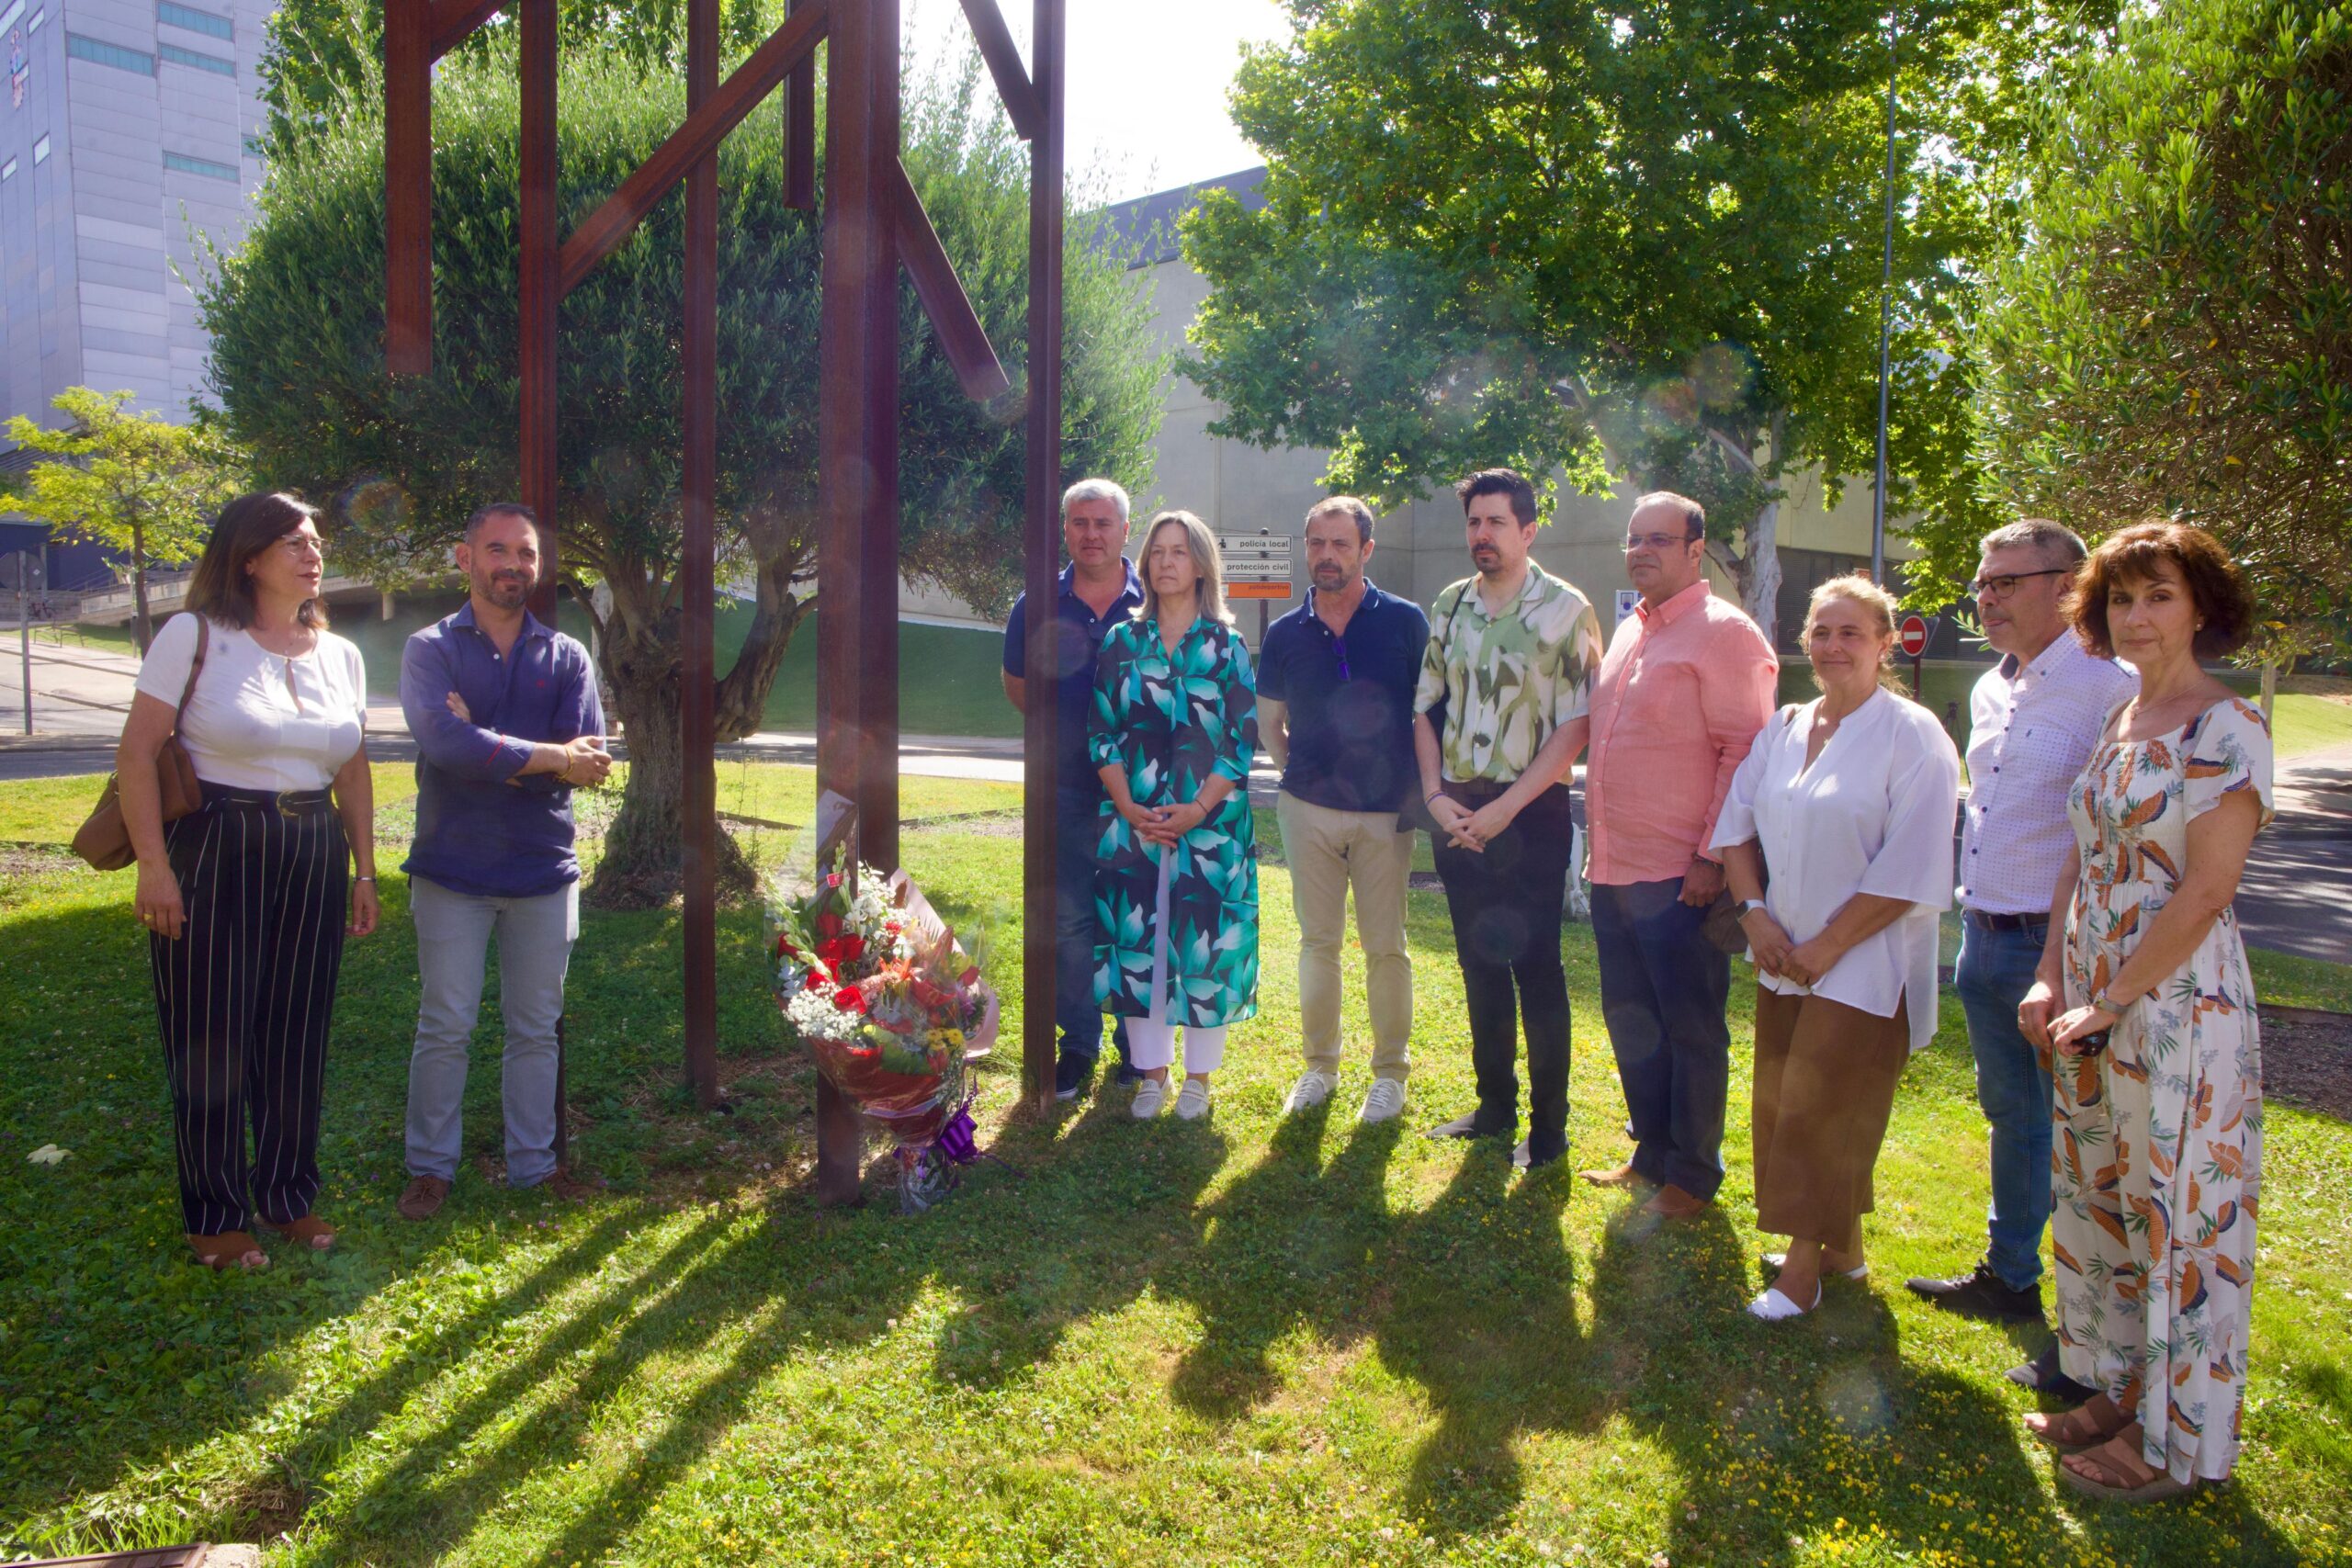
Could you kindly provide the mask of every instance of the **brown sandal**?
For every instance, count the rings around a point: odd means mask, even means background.
[[[2132,1418],[2119,1410],[2116,1414],[2124,1417],[2113,1425],[2107,1425],[2086,1404],[2056,1414],[2030,1413],[2024,1417],[2025,1427],[2035,1438],[2063,1455],[2079,1453],[2100,1447],[2134,1423]]]
[[[251,1271],[267,1267],[267,1259],[252,1235],[242,1230],[214,1235],[187,1234],[187,1239],[199,1262],[215,1271],[235,1269]],[[258,1257],[258,1261],[248,1260]]]
[[[274,1231],[314,1252],[325,1252],[335,1245],[337,1235],[334,1228],[313,1215],[306,1215],[288,1223],[266,1222]]]
[[[2188,1494],[2197,1488],[2198,1481],[2178,1482],[2165,1472],[2150,1467],[2141,1454],[2132,1450],[2128,1456],[2131,1464],[2146,1472],[2147,1480],[2135,1481],[2130,1469],[2105,1455],[2108,1445],[2102,1444],[2098,1449],[2067,1456],[2060,1461],[2060,1478],[2071,1490],[2091,1500],[2135,1504],[2157,1501]],[[2141,1428],[2136,1421],[2123,1430],[2136,1434]]]

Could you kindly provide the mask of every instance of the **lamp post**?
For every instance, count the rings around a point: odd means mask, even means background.
[[[1888,472],[1888,437],[1892,282],[1895,223],[1896,143],[1895,139],[1898,12],[1890,7],[1887,23],[1889,51],[1883,240],[1875,476],[1873,492],[1871,580],[1883,585],[1885,571],[1885,521]]]

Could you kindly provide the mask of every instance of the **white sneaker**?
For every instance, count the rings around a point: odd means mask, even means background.
[[[1201,1119],[1209,1113],[1211,1107],[1209,1091],[1206,1083],[1200,1079],[1187,1077],[1176,1100],[1176,1112],[1180,1118],[1189,1121]]]
[[[1285,1114],[1294,1114],[1313,1109],[1325,1103],[1336,1089],[1336,1078],[1317,1070],[1309,1069],[1301,1076],[1287,1098],[1283,1109]]]
[[[1817,1283],[1815,1298],[1811,1305],[1801,1305],[1776,1288],[1769,1288],[1751,1301],[1747,1309],[1751,1315],[1767,1322],[1782,1322],[1806,1315],[1820,1305],[1822,1292]]]
[[[1162,1110],[1167,1098],[1165,1079],[1146,1077],[1138,1085],[1131,1108],[1133,1116],[1140,1120],[1155,1119]]]
[[[1406,1086],[1402,1081],[1381,1078],[1375,1080],[1366,1098],[1358,1119],[1361,1123],[1369,1125],[1393,1119],[1400,1113],[1406,1100]]]

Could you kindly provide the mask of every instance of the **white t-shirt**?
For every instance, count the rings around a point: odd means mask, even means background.
[[[1770,717],[1736,774],[1718,820],[1714,848],[1758,840],[1769,872],[1767,911],[1799,944],[1819,934],[1849,899],[1864,893],[1904,900],[1914,907],[1886,928],[1849,950],[1811,990],[1789,979],[1759,976],[1762,984],[1785,995],[1818,995],[1881,1017],[1893,1018],[1900,999],[1906,1007],[1914,1052],[1931,1043],[1938,1016],[1938,913],[1952,901],[1952,845],[1958,808],[1960,757],[1938,721],[1921,706],[1882,689],[1848,716],[1806,769],[1807,739],[1821,699]]]
[[[2127,667],[2091,656],[2070,633],[2064,633],[2028,665],[2007,657],[1982,676],[1973,691],[1971,737],[1967,752],[1970,789],[1964,818],[1958,897],[1964,907],[1987,913],[2046,916],[2052,905],[2056,879],[2076,840],[2068,818],[2069,800],[2101,734],[2107,715],[2135,690],[2138,677]]]
[[[322,789],[360,747],[364,729],[366,683],[361,652],[350,640],[322,631],[311,653],[292,659],[264,649],[246,631],[212,622],[206,658],[178,730],[200,780],[232,787],[276,791]],[[155,635],[141,670],[136,689],[170,705],[177,705],[196,651],[198,633],[195,615],[177,614]]]

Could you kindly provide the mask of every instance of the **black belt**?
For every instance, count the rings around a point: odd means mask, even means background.
[[[1996,931],[2026,931],[2037,929],[2047,929],[2050,917],[2045,913],[2029,915],[2002,913],[1990,913],[1970,908],[1963,911],[1964,920],[1980,928]]]
[[[201,785],[206,807],[268,810],[290,817],[333,807],[332,790],[325,788],[303,791],[270,791],[232,787],[206,782]]]

